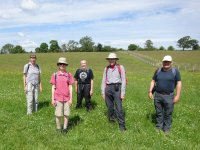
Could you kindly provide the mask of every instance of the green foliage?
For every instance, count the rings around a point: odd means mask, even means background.
[[[130,44],[128,47],[129,52],[130,51],[133,51],[138,49],[138,45],[134,44]]]
[[[50,47],[49,51],[52,52],[60,52],[61,50],[60,46],[58,44],[57,40],[51,40],[50,43]]]
[[[1,49],[1,54],[7,54],[12,53],[14,46],[13,44],[8,43],[4,45]]]
[[[11,50],[12,55],[13,54],[20,53],[25,53],[25,50],[21,47],[23,46],[17,45]]]
[[[128,81],[125,100],[123,102],[125,113],[127,132],[121,133],[118,129],[118,123],[111,124],[107,121],[106,112],[106,106],[101,97],[100,87],[103,71],[108,62],[104,59],[108,56],[108,52],[105,53],[64,53],[63,56],[67,56],[69,64],[67,70],[73,74],[79,66],[79,60],[86,59],[89,63],[89,67],[92,68],[95,76],[94,83],[94,93],[92,97],[92,102],[94,109],[90,112],[86,112],[85,108],[78,110],[75,109],[76,101],[76,94],[73,90],[73,104],[71,107],[71,113],[69,118],[70,128],[67,135],[60,134],[55,131],[55,123],[54,108],[50,105],[51,95],[51,88],[49,81],[52,74],[57,68],[56,63],[61,54],[59,53],[37,54],[37,63],[42,67],[42,77],[43,91],[40,95],[39,100],[39,111],[31,116],[26,116],[26,102],[23,90],[22,77],[22,66],[26,63],[29,56],[28,54],[22,55],[0,55],[0,84],[0,132],[1,136],[0,145],[0,149],[4,150],[41,149],[47,150],[62,149],[79,149],[98,150],[107,149],[111,150],[142,149],[156,149],[160,150],[165,149],[179,150],[186,149],[200,149],[199,141],[200,137],[199,130],[200,130],[199,121],[200,123],[199,112],[200,109],[199,100],[200,95],[199,90],[199,72],[195,73],[181,71],[183,83],[183,90],[180,102],[174,106],[173,123],[171,133],[167,136],[161,132],[159,133],[154,130],[155,122],[155,110],[153,102],[147,98],[147,90],[154,72],[157,69],[149,65],[145,64],[133,57],[124,53],[118,52],[119,63],[124,65]],[[184,63],[188,63],[194,60],[199,61],[199,51],[185,52],[175,51],[171,52],[165,51],[149,52],[140,52],[149,56],[150,55],[160,59],[165,55],[169,53],[175,61],[184,61]]]
[[[79,46],[78,42],[77,42],[73,40],[69,40],[66,46],[67,51],[79,51],[79,49],[78,44]]]
[[[160,50],[165,50],[164,46],[160,46],[159,49]]]
[[[171,50],[172,51],[176,49],[172,46],[170,46],[167,48],[167,50]]]
[[[145,43],[145,49],[148,50],[154,50],[153,43],[151,40],[147,40]]]
[[[184,50],[188,48],[192,48],[193,50],[197,48],[198,48],[199,44],[198,46],[198,40],[194,39],[193,40],[190,36],[186,36],[181,38],[177,41],[178,46]]]
[[[81,45],[80,49],[81,51],[85,51],[90,52],[88,51],[93,51],[93,47],[95,43],[93,41],[91,37],[87,36],[84,37],[82,37],[79,41],[80,46]]]

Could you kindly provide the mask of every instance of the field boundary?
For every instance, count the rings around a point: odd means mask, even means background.
[[[121,52],[124,53],[133,57],[145,63],[154,67],[161,67],[162,65],[161,61],[147,55],[141,54],[140,53],[132,52],[126,51],[128,52]],[[173,62],[173,66],[177,68],[178,70],[182,70],[191,72],[195,72],[200,71],[200,65],[194,64],[196,65],[188,64],[180,64],[177,62]]]

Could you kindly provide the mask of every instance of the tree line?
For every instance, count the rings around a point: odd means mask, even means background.
[[[95,44],[95,42],[93,42],[92,38],[88,36],[87,36],[80,38],[79,42],[73,40],[69,40],[68,43],[65,43],[60,46],[57,40],[52,40],[49,42],[49,46],[46,42],[41,43],[39,47],[35,48],[35,52],[38,53],[60,52],[101,52],[120,51],[125,49],[119,48],[115,48],[110,46],[104,45],[100,44],[102,43]],[[127,49],[131,51],[138,50],[138,51],[147,50],[151,51],[156,50],[174,50],[176,49],[172,46],[170,46],[166,48],[163,46],[159,46],[161,47],[157,48],[153,46],[153,42],[151,40],[147,40],[144,44],[144,48],[141,47],[135,44],[130,44]],[[183,49],[183,50],[187,49],[198,50],[199,48],[198,40],[194,39],[193,40],[190,36],[186,36],[181,38],[177,41],[178,48],[179,47]],[[7,43],[1,49],[0,53],[3,54],[9,54],[22,53],[26,53],[25,49],[22,46],[18,45],[14,46],[13,44]]]
[[[187,49],[198,50],[200,49],[199,44],[198,45],[199,41],[195,39],[192,39],[190,36],[186,36],[181,38],[177,41],[177,46],[183,50]],[[128,50],[132,51],[137,50],[146,50],[144,51],[148,50],[150,51],[157,50],[174,50],[176,49],[172,46],[168,46],[166,49],[164,46],[159,46],[161,47],[157,48],[153,46],[153,42],[151,40],[147,40],[144,45],[144,48],[142,48],[139,46],[135,44],[131,44],[128,46]]]

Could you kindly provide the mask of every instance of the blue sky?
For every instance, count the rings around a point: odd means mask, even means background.
[[[11,43],[15,45],[21,45],[27,50],[33,50],[43,42],[49,43],[50,40],[55,39],[61,44],[66,43],[70,40],[79,41],[80,38],[87,35],[91,37],[95,43],[103,43],[101,44],[121,48],[127,48],[129,44],[133,43],[144,47],[145,41],[149,39],[153,41],[154,46],[158,47],[162,45],[166,47],[170,45],[176,47],[176,41],[182,37],[188,35],[200,41],[200,1],[198,0],[118,0],[6,0],[8,1],[1,0],[0,11],[0,47],[7,43]]]

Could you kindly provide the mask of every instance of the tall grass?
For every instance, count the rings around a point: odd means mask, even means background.
[[[29,54],[15,55],[0,55],[0,134],[0,149],[89,149],[111,149],[115,150],[120,149],[193,149],[199,149],[200,135],[198,132],[200,129],[200,94],[199,90],[200,80],[200,73],[181,72],[183,84],[182,96],[180,102],[176,104],[173,116],[173,126],[170,135],[166,136],[162,133],[157,133],[154,129],[155,123],[153,102],[147,98],[147,93],[150,81],[154,72],[155,68],[145,64],[126,54],[118,53],[120,59],[119,63],[125,66],[128,81],[126,93],[126,97],[123,103],[125,111],[127,131],[123,133],[119,131],[117,123],[113,125],[108,122],[106,116],[106,109],[105,102],[101,99],[100,88],[103,70],[107,63],[105,59],[109,53],[65,53],[55,54],[37,54],[38,61],[42,69],[42,75],[43,91],[40,96],[39,111],[31,116],[26,116],[26,102],[23,90],[22,73],[23,65],[28,62]],[[95,76],[94,93],[92,100],[95,109],[88,113],[84,108],[80,110],[75,110],[76,98],[75,92],[73,95],[73,104],[71,109],[70,122],[70,129],[67,135],[58,134],[55,130],[55,126],[54,109],[50,106],[51,94],[51,90],[49,82],[51,75],[57,69],[56,65],[57,59],[61,56],[66,56],[69,64],[68,69],[73,75],[79,66],[80,59],[88,59],[89,67],[92,68]],[[186,56],[188,61],[192,59]],[[176,52],[182,55],[184,55],[180,52]]]

